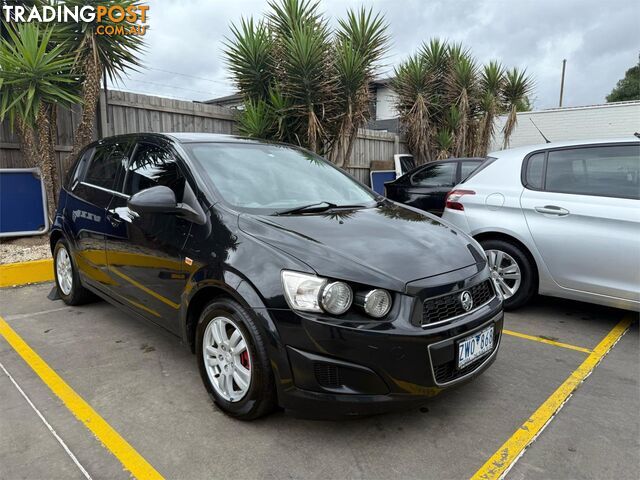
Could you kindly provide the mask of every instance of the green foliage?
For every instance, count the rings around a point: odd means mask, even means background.
[[[345,18],[339,20],[336,30],[329,27],[328,20],[319,12],[318,3],[311,0],[274,0],[269,3],[269,11],[262,20],[244,19],[231,27],[231,33],[225,44],[226,63],[237,87],[246,100],[240,123],[242,132],[247,135],[302,145],[314,151],[327,154],[341,165],[350,154],[357,130],[368,120],[370,95],[368,86],[387,47],[386,24],[381,16],[365,9],[348,12]]]
[[[35,23],[23,23],[10,26],[5,25],[7,37],[0,39],[0,121],[7,116],[12,126],[17,118],[34,127],[39,110],[45,104],[54,104],[69,105],[81,101],[77,95],[78,77],[72,71],[74,57],[66,51],[66,45],[60,44],[51,47],[50,43],[54,28],[44,28]]]
[[[97,35],[97,26],[102,25],[106,28],[110,26],[121,26],[127,32],[134,24],[126,20],[116,24],[106,15],[99,24],[96,19],[92,22],[72,22],[57,24],[53,38],[54,42],[66,44],[67,48],[75,57],[77,67],[82,72],[87,71],[86,64],[90,62],[103,68],[110,79],[118,79],[126,71],[130,69],[137,70],[141,65],[140,57],[145,51],[144,37],[136,35],[119,34],[115,33],[111,35]],[[101,5],[110,6],[120,6],[125,9],[137,3],[136,0],[66,0],[62,2],[58,0],[53,0],[54,5],[63,3],[70,8],[88,6],[97,7]]]
[[[638,64],[632,67],[627,70],[624,77],[618,81],[616,85],[611,92],[606,98],[607,102],[614,102],[636,100],[640,100],[640,57]]]
[[[489,144],[494,135],[494,123],[496,116],[521,110],[529,104],[528,97],[532,87],[532,82],[525,72],[515,69],[507,72],[499,62],[493,60],[480,68],[470,51],[461,44],[448,44],[438,39],[432,39],[427,43],[423,44],[418,53],[409,57],[396,68],[392,86],[397,96],[396,105],[409,148],[420,163],[453,155],[462,156],[486,155]],[[509,130],[504,133],[507,139],[515,125],[513,117]]]

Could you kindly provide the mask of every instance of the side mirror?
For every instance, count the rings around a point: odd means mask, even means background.
[[[204,211],[198,206],[197,210],[185,203],[177,203],[175,193],[169,187],[159,185],[141,191],[131,196],[127,203],[128,208],[136,213],[154,213],[175,214],[190,221],[203,226],[207,220]]]
[[[169,188],[165,186],[155,186],[141,191],[131,196],[127,202],[127,206],[136,213],[175,213],[178,211],[176,199],[174,192]]]

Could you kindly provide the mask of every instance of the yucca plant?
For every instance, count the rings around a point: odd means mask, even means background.
[[[510,112],[507,127],[504,132],[507,140],[514,128],[516,119],[515,112],[526,108],[532,87],[530,77],[516,69],[509,82],[502,65],[494,61],[480,68],[468,49],[461,44],[448,44],[438,39],[432,39],[396,68],[396,79],[391,83],[397,97],[396,105],[409,148],[419,163],[448,155],[465,156],[485,156],[494,134],[496,116]]]
[[[508,148],[510,137],[514,130],[517,122],[517,112],[523,108],[528,102],[528,98],[533,86],[531,80],[526,74],[526,70],[520,70],[515,67],[506,72],[504,86],[502,92],[502,98],[508,112],[506,121],[503,130],[504,137],[503,148]]]
[[[335,135],[336,140],[331,153],[335,163],[341,166],[351,157],[353,147],[359,128],[367,122],[370,112],[371,92],[369,86],[374,77],[378,60],[385,54],[388,45],[387,26],[381,14],[374,15],[372,11],[362,8],[358,11],[348,11],[346,19],[339,19],[339,27],[336,33],[335,62],[337,73],[338,91],[337,102],[338,116]]]
[[[396,94],[396,105],[399,115],[400,121],[404,128],[405,140],[409,149],[414,156],[418,165],[435,159],[432,150],[432,129],[431,108],[433,104],[432,87],[435,83],[435,77],[423,55],[418,54],[411,57],[395,69],[395,73],[392,83],[392,87]]]
[[[57,203],[58,181],[59,176],[55,154],[55,132],[51,124],[52,113],[57,105],[68,106],[80,101],[76,93],[79,78],[72,70],[74,59],[63,44],[52,46],[51,40],[53,27],[44,28],[35,23],[19,23],[5,26],[6,38],[0,38],[0,120],[8,119],[11,127],[16,126],[23,144],[23,153],[27,164],[36,166],[40,168],[46,190],[50,219],[54,216]]]
[[[479,101],[480,115],[478,127],[477,145],[475,155],[480,156],[485,156],[487,152],[495,131],[495,120],[498,114],[503,111],[502,99],[501,98],[504,86],[504,78],[505,74],[503,66],[498,61],[491,61],[483,67],[480,80],[480,96]]]
[[[135,70],[141,66],[140,56],[144,51],[144,40],[142,36],[125,34],[97,35],[97,26],[121,26],[127,32],[134,24],[125,19],[116,25],[105,15],[99,24],[97,20],[90,22],[71,22],[57,25],[54,40],[65,45],[67,49],[75,58],[75,70],[82,79],[82,87],[81,98],[83,107],[81,119],[74,133],[74,142],[71,157],[76,156],[83,147],[93,139],[96,110],[100,92],[100,86],[104,73],[110,80],[118,80],[124,72],[130,69]],[[136,0],[66,0],[62,2],[55,0],[54,4],[63,4],[69,7],[100,6],[120,6],[125,9],[136,4]]]
[[[319,11],[318,3],[310,0],[281,0],[269,2],[269,11],[261,22],[243,18],[238,25],[231,27],[231,36],[226,40],[225,51],[226,61],[234,83],[245,99],[245,107],[240,122],[243,133],[250,135],[302,145],[316,152],[326,154],[339,165],[343,165],[350,155],[357,131],[367,121],[369,113],[369,97],[368,84],[375,74],[377,64],[386,49],[386,25],[381,17],[367,10],[349,11],[346,18],[339,21],[335,31],[330,28],[328,21]],[[257,109],[258,99],[266,103]]]

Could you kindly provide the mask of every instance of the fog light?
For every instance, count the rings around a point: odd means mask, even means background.
[[[345,282],[333,282],[328,284],[323,288],[321,296],[321,307],[327,312],[333,315],[340,315],[346,312],[350,307],[352,302],[353,296],[351,288]]]
[[[388,291],[381,289],[373,289],[365,297],[363,306],[366,313],[375,318],[383,318],[390,310],[392,301],[390,293]]]

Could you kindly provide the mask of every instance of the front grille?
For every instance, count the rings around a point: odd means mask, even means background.
[[[428,299],[424,301],[422,326],[442,321],[467,313],[464,309],[461,302],[460,297],[463,290],[454,293],[433,298]],[[487,280],[468,289],[473,301],[473,305],[472,310],[476,308],[490,300],[494,295],[494,291],[490,280]]]
[[[316,380],[320,386],[331,388],[337,388],[341,385],[339,372],[336,366],[328,363],[320,362],[314,362],[314,371]]]

